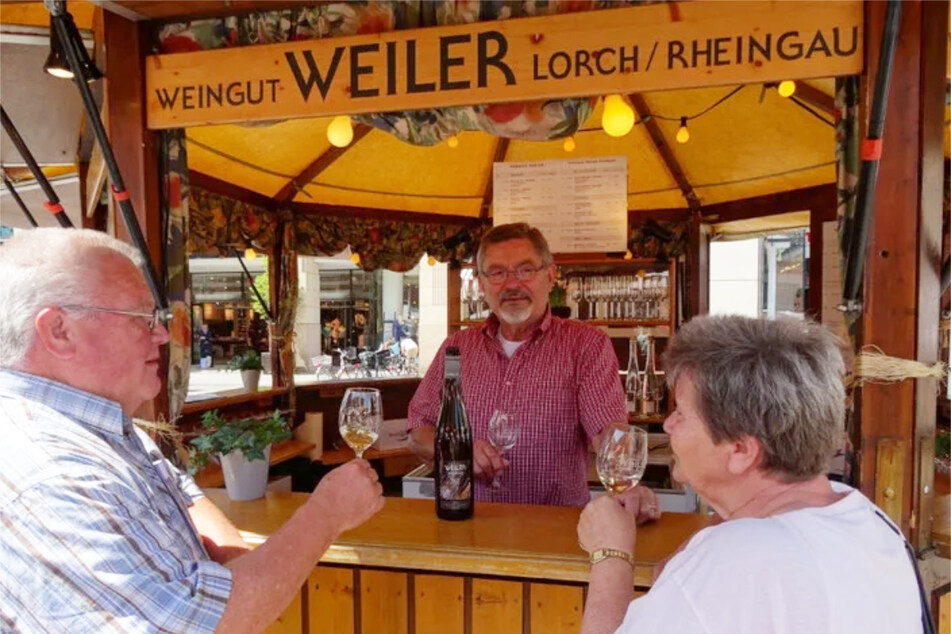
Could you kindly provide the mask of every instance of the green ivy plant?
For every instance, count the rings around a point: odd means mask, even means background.
[[[234,370],[263,370],[261,358],[257,351],[249,348],[247,351],[236,354],[228,363],[228,368]]]
[[[202,416],[201,425],[205,433],[191,440],[189,449],[190,471],[193,473],[207,466],[211,457],[217,454],[225,455],[239,449],[249,461],[264,459],[264,452],[268,445],[289,439],[292,434],[288,422],[277,408],[268,418],[248,417],[225,419],[216,409],[205,412]]]

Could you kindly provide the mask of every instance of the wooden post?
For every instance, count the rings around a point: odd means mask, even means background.
[[[164,271],[163,254],[164,237],[161,228],[161,214],[159,206],[159,179],[156,134],[147,130],[144,101],[144,61],[149,49],[148,24],[132,22],[110,11],[103,11],[103,30],[105,42],[105,99],[109,137],[116,159],[148,247],[149,255],[157,271]],[[149,404],[144,405],[136,415],[153,420],[168,414],[167,374],[169,368],[166,350],[159,370],[163,386],[159,395]],[[128,242],[130,238],[123,223],[116,222],[117,237]]]
[[[932,165],[940,166],[942,157],[939,108],[934,103],[938,82],[929,77],[945,67],[946,47],[928,44],[937,37],[929,31],[947,26],[948,16],[946,4],[909,0],[904,3],[885,124],[884,143],[865,270],[863,308],[857,339],[858,347],[875,344],[888,355],[907,359],[934,360],[937,354],[939,248],[941,233],[941,177],[934,178]],[[919,446],[917,429],[933,435],[936,402],[932,391],[919,386],[925,382],[905,381],[892,385],[866,384],[857,397],[858,484],[863,492],[881,506],[896,509],[907,536],[918,523],[913,514],[930,514],[930,499],[920,498],[915,488],[918,471],[913,462]],[[865,74],[862,79],[860,109],[864,136],[874,88],[886,9],[885,2],[865,2],[866,24]],[[877,455],[884,446],[897,453],[889,458]],[[878,470],[881,464],[893,464],[893,468]],[[895,445],[888,440],[906,441]]]

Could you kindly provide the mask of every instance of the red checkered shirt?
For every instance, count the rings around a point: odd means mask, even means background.
[[[435,425],[438,418],[444,374],[444,351],[447,346],[456,346],[460,349],[462,390],[474,438],[487,440],[489,419],[495,410],[516,415],[522,429],[516,446],[504,454],[511,464],[500,478],[501,488],[491,488],[486,481],[476,479],[475,500],[529,504],[584,506],[589,500],[586,472],[589,443],[608,424],[627,419],[624,395],[618,372],[618,362],[607,334],[581,322],[553,317],[548,313],[511,358],[507,358],[497,337],[499,322],[493,314],[482,327],[459,331],[446,339],[411,401],[408,413],[408,429]]]

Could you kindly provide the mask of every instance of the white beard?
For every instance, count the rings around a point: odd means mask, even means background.
[[[513,307],[500,307],[498,314],[499,319],[512,326],[522,324],[530,318],[532,310],[532,305],[530,303],[521,309]]]

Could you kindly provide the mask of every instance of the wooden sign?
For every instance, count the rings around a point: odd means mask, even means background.
[[[863,70],[863,2],[850,0],[839,2],[779,1],[672,3],[324,39],[150,56],[146,62],[148,128],[156,129],[220,123],[405,110],[537,99],[624,93],[858,74]]]
[[[539,229],[545,236],[553,253],[624,252],[627,248],[627,158],[622,156],[507,163],[496,162],[493,166],[493,217],[495,225],[517,222],[525,222]]]

